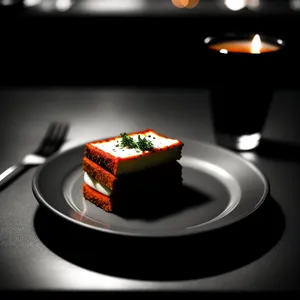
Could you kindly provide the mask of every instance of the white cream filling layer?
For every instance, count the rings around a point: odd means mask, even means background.
[[[105,186],[101,184],[100,183],[90,176],[85,172],[84,175],[84,182],[93,189],[107,196],[110,196],[112,192],[110,189]]]

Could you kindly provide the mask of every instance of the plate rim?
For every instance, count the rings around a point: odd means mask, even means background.
[[[143,232],[127,232],[98,227],[92,225],[75,219],[63,213],[51,206],[41,194],[38,188],[38,180],[41,172],[50,164],[62,155],[65,155],[80,148],[84,148],[87,143],[81,143],[63,151],[59,151],[46,160],[46,162],[39,166],[34,173],[31,186],[32,187],[32,191],[38,203],[43,206],[48,208],[53,213],[72,223],[98,232],[122,236],[148,238],[161,238],[185,236],[189,236],[214,231],[223,228],[225,228],[233,224],[246,218],[256,212],[270,195],[271,191],[270,181],[264,172],[254,164],[242,157],[237,153],[231,150],[209,142],[201,141],[189,138],[182,138],[183,143],[193,142],[207,147],[211,147],[223,152],[225,152],[245,164],[257,174],[264,183],[264,192],[253,209],[238,216],[232,219],[224,225],[210,228],[205,228],[205,226],[200,230],[196,231],[192,230],[173,230],[175,231],[168,230],[169,234],[143,234]]]

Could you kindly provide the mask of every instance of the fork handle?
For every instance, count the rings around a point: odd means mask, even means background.
[[[29,166],[22,163],[18,163],[10,167],[0,174],[0,190],[7,186],[13,179],[15,179],[29,168]]]

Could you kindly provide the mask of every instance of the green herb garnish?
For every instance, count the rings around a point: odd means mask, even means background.
[[[126,133],[122,133],[120,134],[122,139],[121,140],[121,147],[124,148],[126,147],[132,149],[137,148],[137,145],[133,138],[127,135],[129,134]]]
[[[138,141],[137,143],[140,150],[143,151],[152,150],[154,146],[153,147],[153,143],[149,140],[148,140],[144,137],[145,138],[141,138],[139,134],[138,137]]]
[[[138,149],[142,151],[149,151],[153,149],[154,147],[153,143],[145,138],[146,137],[142,138],[140,137],[142,136],[138,135],[138,141],[136,141],[126,133],[122,133],[121,135],[120,133],[121,138],[121,142],[120,143],[122,148],[124,148],[126,147],[130,149]]]

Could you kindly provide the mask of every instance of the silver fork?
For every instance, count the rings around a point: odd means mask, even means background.
[[[35,151],[31,153],[26,155],[21,161],[5,170],[0,176],[0,190],[6,186],[14,179],[30,168],[44,163],[48,157],[57,152],[62,145],[66,141],[66,137],[69,129],[69,125],[64,123],[60,123],[53,122],[49,126],[41,142]]]

